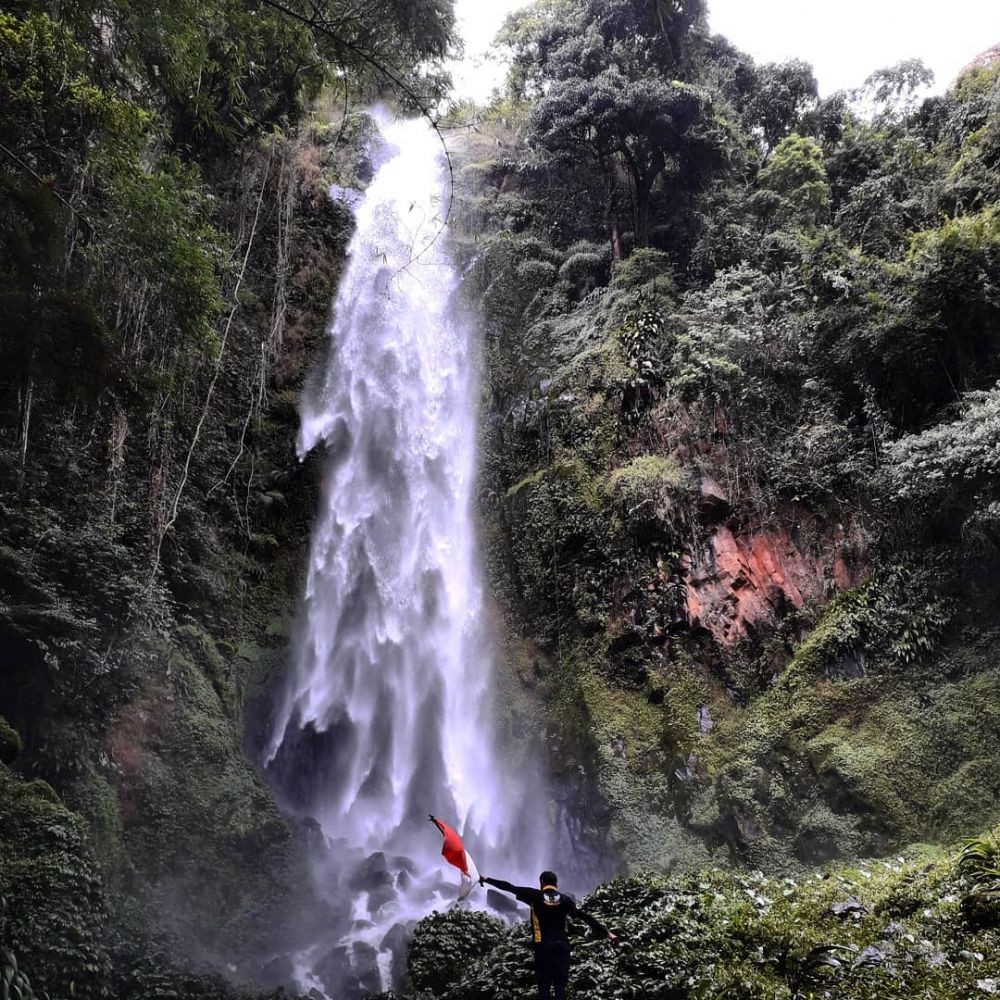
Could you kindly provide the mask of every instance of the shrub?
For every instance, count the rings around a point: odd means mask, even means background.
[[[619,504],[626,516],[641,519],[666,518],[671,510],[672,500],[689,485],[689,475],[675,460],[664,456],[647,454],[638,456],[612,472],[607,481],[607,491]]]
[[[0,715],[0,764],[12,764],[23,748],[19,734],[10,726],[4,718]]]
[[[676,282],[669,256],[664,252],[650,248],[642,248],[636,250],[624,260],[616,263],[613,270],[613,283],[623,289],[633,289],[640,288],[653,281],[668,295],[676,295]]]
[[[435,912],[418,925],[408,953],[407,968],[412,983],[419,990],[427,989],[436,995],[461,976],[463,969],[472,962],[485,956],[506,937],[507,929],[503,922],[482,912],[460,909],[453,909],[443,913]]]
[[[606,284],[608,276],[608,261],[606,255],[590,252],[578,252],[568,257],[559,270],[559,278],[570,286],[575,299],[579,300],[598,287]]]
[[[0,763],[0,896],[6,899],[6,912],[0,918],[0,938],[30,971],[33,986],[61,996],[72,995],[82,999],[103,997],[107,974],[107,958],[102,941],[104,906],[101,884],[87,844],[82,822],[62,805],[49,786],[40,781],[25,782]],[[7,956],[2,958],[10,968],[14,964]]]

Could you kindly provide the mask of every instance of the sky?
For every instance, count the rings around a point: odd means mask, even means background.
[[[823,94],[861,84],[871,72],[917,56],[936,73],[935,91],[943,91],[974,56],[1000,41],[1000,0],[840,0],[709,0],[711,30],[722,35],[761,62],[800,58],[812,64]],[[456,6],[466,46],[466,59],[455,68],[456,93],[480,100],[487,99],[504,74],[500,65],[482,58],[508,12],[524,7],[524,0],[457,0]]]

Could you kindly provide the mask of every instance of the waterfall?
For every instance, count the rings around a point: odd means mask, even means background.
[[[321,504],[313,534],[298,645],[265,758],[265,768],[286,809],[317,821],[327,848],[317,866],[317,884],[330,901],[331,924],[298,958],[300,986],[338,997],[390,986],[401,935],[409,923],[455,900],[457,876],[440,858],[440,836],[427,819],[431,812],[457,827],[486,870],[500,874],[515,860],[526,791],[506,783],[493,738],[491,659],[481,620],[483,605],[473,514],[476,467],[477,399],[472,328],[455,301],[459,278],[440,229],[445,194],[441,144],[427,122],[416,120],[385,125],[381,164],[356,209],[356,230],[334,308],[328,366],[303,406],[299,454],[324,446],[326,457]],[[532,850],[516,854],[517,874],[537,871],[545,848],[544,807],[536,818]]]

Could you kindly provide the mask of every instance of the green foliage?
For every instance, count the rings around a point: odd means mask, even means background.
[[[724,123],[717,117],[709,95],[693,87],[651,76],[634,79],[615,63],[594,78],[572,78],[556,83],[533,108],[531,126],[536,143],[553,153],[572,155],[589,145],[599,159],[616,155],[628,172],[635,190],[634,221],[637,245],[647,247],[650,241],[650,201],[654,184],[666,173],[675,199],[698,191],[723,162],[728,138]]]
[[[612,272],[615,285],[627,289],[641,289],[651,284],[659,291],[669,297],[676,294],[676,284],[669,256],[664,252],[649,248],[639,248],[622,261],[616,262]]]
[[[105,916],[103,887],[88,847],[83,822],[64,807],[50,787],[41,781],[26,782],[0,764],[0,896],[7,904],[0,916],[0,942],[18,956],[22,967],[30,970],[34,990],[44,989],[54,996],[103,997],[108,968],[103,932]],[[0,964],[0,974],[15,998],[11,977],[18,974],[12,956],[7,955]]]
[[[987,834],[980,837],[968,838],[963,841],[963,847],[959,856],[959,869],[973,879],[974,891],[983,894],[1000,898],[1000,842],[996,835]]]
[[[971,927],[1000,928],[1000,841],[997,830],[978,837],[966,838],[958,858],[958,868],[967,878],[967,891],[961,901],[962,912]]]
[[[886,465],[884,472],[889,494],[893,499],[907,501],[950,516],[963,509],[966,519],[988,512],[988,505],[996,499],[993,487],[1000,469],[1000,457],[997,453],[996,442],[1000,433],[1000,387],[987,392],[968,394],[956,418],[951,421],[943,420],[919,434],[908,435],[893,442],[886,449]]]
[[[597,288],[606,284],[608,279],[609,263],[607,254],[588,248],[568,255],[559,270],[559,278],[569,285],[575,300],[581,299]]]
[[[459,978],[466,967],[489,953],[507,937],[507,927],[502,921],[480,912],[458,909],[453,909],[444,913],[436,912],[420,921],[410,943],[407,958],[407,971],[414,988],[438,995],[452,982]]]
[[[805,227],[814,227],[825,221],[829,210],[830,196],[821,148],[813,139],[793,134],[781,140],[759,176],[764,189],[776,193],[781,200],[777,215],[780,221],[797,223]]]
[[[527,528],[513,542],[511,550],[525,602],[544,633],[555,637],[562,626],[561,615],[571,614],[594,626],[601,621],[607,607],[606,583],[612,570],[608,557],[608,542],[598,485],[585,465],[579,459],[556,463],[540,475],[529,477],[512,489],[509,501],[513,515]],[[561,564],[575,567],[572,578],[560,568]],[[571,587],[573,596],[572,602],[566,600]]]
[[[771,868],[883,849],[899,839],[952,837],[988,821],[998,790],[990,770],[997,719],[971,710],[997,685],[990,663],[1000,516],[992,458],[994,388],[1000,375],[995,288],[996,86],[979,75],[948,96],[916,104],[927,70],[914,61],[874,73],[863,92],[820,101],[806,64],[758,66],[722,39],[706,40],[693,22],[668,53],[645,4],[591,4],[586,11],[551,2],[510,19],[504,32],[515,56],[506,124],[494,126],[503,155],[488,183],[506,185],[504,212],[518,225],[525,258],[562,268],[526,309],[516,263],[496,266],[493,246],[480,257],[491,284],[482,304],[493,340],[487,361],[496,432],[488,440],[486,504],[503,546],[491,564],[530,641],[557,653],[561,664],[544,686],[557,718],[574,715],[582,746],[630,860],[662,864],[672,851],[687,866],[716,849]],[[807,552],[823,564],[829,587],[801,606],[791,591],[746,579],[744,564],[702,567],[691,554],[723,527],[734,535],[752,573],[779,578]],[[705,97],[690,126],[702,139],[715,136],[717,159],[689,149],[685,134],[666,135],[632,92],[642,90],[668,111],[683,93]],[[726,621],[761,605],[730,643],[691,610],[706,598]],[[610,282],[593,282],[572,241],[611,247]],[[661,489],[654,466],[668,455],[697,489]],[[788,962],[802,969],[827,957],[820,942]],[[691,153],[691,188],[675,174]],[[640,818],[651,811],[654,834],[644,840]],[[646,199],[649,240],[638,222]],[[633,131],[616,135],[618,113]],[[646,165],[656,178],[643,195]],[[631,208],[634,235],[621,223]]]
[[[759,130],[766,151],[771,151],[801,124],[803,117],[818,104],[818,86],[810,65],[800,60],[792,60],[780,64],[770,63],[756,68],[756,80],[737,97],[737,105],[745,104],[744,113],[751,135]]]
[[[964,877],[950,858],[874,860],[856,869],[836,869],[803,878],[768,879],[760,875],[707,871],[679,880],[654,877],[619,879],[600,887],[583,901],[586,908],[622,935],[617,951],[600,942],[580,941],[575,948],[570,990],[577,996],[600,996],[615,1000],[642,998],[801,997],[833,995],[847,999],[932,997],[959,1000],[982,993],[979,984],[997,976],[997,929],[970,927],[956,901]],[[524,931],[515,931],[479,960],[458,969],[431,995],[449,999],[513,1000],[529,988],[529,954]]]
[[[35,1000],[38,996],[33,989],[29,978],[18,966],[15,954],[11,950],[3,949],[0,953],[0,1000]],[[0,917],[2,919],[3,901],[0,897]],[[46,993],[41,996],[47,997]]]
[[[920,59],[908,59],[893,66],[878,70],[867,78],[860,92],[854,96],[868,102],[876,114],[876,120],[882,125],[894,117],[900,118],[913,112],[919,91],[924,91],[934,83],[934,74]]]
[[[955,610],[949,601],[935,595],[943,580],[932,571],[903,566],[884,567],[861,587],[837,597],[802,646],[796,651],[795,666],[814,675],[819,671],[833,669],[843,657],[859,651],[874,660],[875,664],[903,666],[934,651],[951,619]]]
[[[709,182],[711,173],[724,163],[732,140],[730,126],[715,106],[710,93],[690,84],[705,26],[704,4],[661,1],[638,4],[622,0],[576,7],[551,3],[509,18],[500,39],[514,51],[510,87],[514,96],[538,95],[529,113],[529,143],[546,153],[554,167],[570,167],[569,173],[585,172],[593,165],[606,176],[614,159],[631,181],[633,229],[637,246],[651,245],[651,203],[654,186],[663,178],[667,192],[666,201],[681,215],[689,200]],[[607,208],[617,216],[619,196],[612,190]]]
[[[670,510],[673,495],[684,490],[689,481],[688,475],[676,461],[660,455],[642,455],[632,459],[625,465],[614,470],[608,479],[607,490],[625,509],[625,517],[656,518],[666,518]]]
[[[963,73],[956,83],[953,93],[956,100],[962,103],[968,103],[988,94],[992,90],[1000,76],[1000,67],[994,60],[989,66],[975,66],[971,69]]]
[[[12,765],[23,749],[23,745],[20,736],[1,715],[0,718],[0,764],[7,765]]]
[[[301,546],[314,510],[314,469],[300,467],[290,443],[304,371],[315,358],[352,222],[326,195],[331,182],[356,185],[372,123],[359,114],[326,128],[298,130],[299,119],[324,84],[332,85],[327,105],[391,94],[369,60],[391,62],[399,78],[439,95],[454,22],[448,0],[325,5],[331,19],[348,14],[333,38],[269,7],[236,0],[182,0],[168,4],[111,0],[55,5],[26,0],[0,12],[0,582],[0,715],[0,890],[9,903],[0,933],[39,988],[62,997],[245,996],[217,979],[186,970],[240,963],[239,976],[253,980],[264,952],[305,877],[301,847],[247,757],[244,733],[250,697],[280,662],[284,639],[267,625],[289,616],[296,597]],[[15,728],[26,740],[17,765],[36,780],[21,782],[5,768],[20,747]],[[292,13],[315,14],[293,0]]]
[[[214,335],[214,321],[221,308],[219,278],[224,262],[223,237],[208,223],[212,210],[211,199],[201,187],[199,173],[174,158],[161,161],[155,174],[127,173],[115,178],[110,191],[124,223],[134,235],[129,248],[128,279],[121,271],[120,248],[95,248],[93,255],[103,277],[120,287],[128,281],[140,281],[159,305],[158,312],[145,318],[161,329],[173,329],[182,343],[188,342],[199,348]]]

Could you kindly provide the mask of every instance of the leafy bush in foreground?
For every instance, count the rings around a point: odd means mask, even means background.
[[[614,880],[587,897],[586,907],[622,936],[618,950],[593,938],[577,941],[569,996],[622,1000],[672,1000],[676,998],[787,998],[812,997],[961,1000],[994,994],[1000,975],[1000,908],[971,912],[967,902],[980,893],[981,873],[972,862],[981,855],[968,846],[959,859],[949,856],[888,859],[851,870],[834,869],[798,879],[715,871],[675,880],[651,876]],[[417,928],[411,960],[422,967],[438,954],[437,972],[448,981],[422,980],[432,996],[444,1000],[512,1000],[530,994],[532,977],[528,935],[523,925],[499,933],[485,915],[461,912],[430,917]],[[988,862],[996,865],[995,835],[977,840]],[[491,950],[470,962],[470,957],[488,936],[496,941]]]

